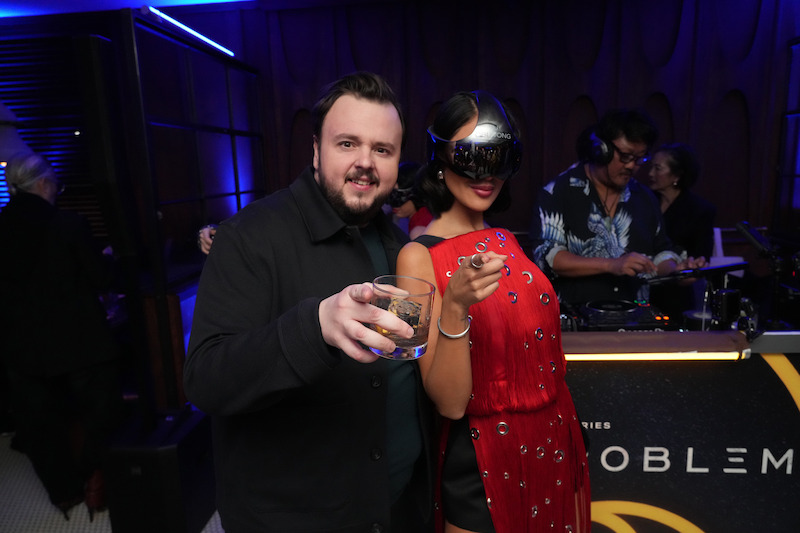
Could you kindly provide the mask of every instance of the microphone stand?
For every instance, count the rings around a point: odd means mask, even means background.
[[[653,285],[671,283],[690,278],[705,278],[706,284],[704,291],[703,300],[701,330],[713,329],[718,330],[732,325],[717,319],[721,318],[714,316],[716,297],[722,297],[722,292],[727,289],[728,283],[727,273],[738,270],[742,270],[748,266],[748,262],[738,262],[738,263],[681,270],[665,275],[647,279],[648,284]],[[708,311],[712,311],[708,321],[706,316]],[[726,317],[732,321],[734,317]]]
[[[735,224],[736,228],[757,251],[759,256],[767,258],[769,262],[771,274],[771,301],[769,317],[766,321],[766,329],[774,331],[777,330],[788,330],[792,328],[778,317],[778,304],[780,297],[780,281],[784,268],[782,259],[775,248],[757,231],[750,226],[748,222],[743,221]]]

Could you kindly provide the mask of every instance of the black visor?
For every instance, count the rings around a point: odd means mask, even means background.
[[[502,180],[507,180],[518,172],[521,163],[522,147],[517,135],[501,103],[490,94],[484,91],[474,91],[478,109],[478,122],[474,130],[468,137],[453,142],[437,136],[429,127],[429,136],[431,160],[438,158],[443,161],[455,172],[461,176],[476,180],[492,177]]]

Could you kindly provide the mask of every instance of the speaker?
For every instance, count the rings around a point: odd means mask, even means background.
[[[203,413],[187,409],[175,415],[158,415],[154,424],[143,424],[141,420],[133,420],[115,437],[110,447],[105,469],[108,506],[113,533],[200,533],[215,511],[215,484],[211,443],[210,419]]]

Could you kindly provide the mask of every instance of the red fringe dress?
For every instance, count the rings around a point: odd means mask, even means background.
[[[508,256],[498,290],[485,300],[470,307],[471,323],[470,336],[473,385],[473,392],[467,408],[469,428],[486,497],[486,502],[496,533],[514,533],[548,531],[586,533],[590,532],[590,483],[584,441],[572,399],[565,382],[565,361],[561,344],[559,304],[549,280],[528,258],[511,232],[501,229],[485,229],[442,241],[429,247],[440,293],[444,293],[451,275],[475,253],[491,251]],[[448,437],[446,423],[441,442],[441,463],[445,456]],[[437,529],[442,531],[444,518],[439,500],[437,506]]]

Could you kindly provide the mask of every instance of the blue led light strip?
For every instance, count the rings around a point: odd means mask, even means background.
[[[8,186],[5,177],[5,168],[6,164],[4,161],[0,163],[0,211],[10,200],[10,195]]]
[[[147,5],[147,9],[154,14],[164,20],[176,26],[186,32],[198,38],[226,54],[232,57],[234,56],[234,52],[222,46],[217,43],[194,30],[174,19],[165,14],[153,7]]]

